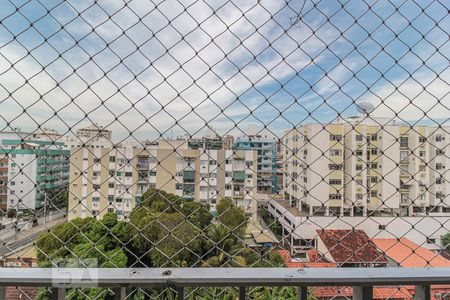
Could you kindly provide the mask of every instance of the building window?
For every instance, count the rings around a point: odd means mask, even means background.
[[[436,152],[436,156],[445,155],[445,151],[440,149],[437,149]]]
[[[341,194],[329,194],[329,199],[334,200],[340,200],[342,196]]]
[[[342,154],[342,150],[338,149],[330,149],[330,156],[341,156]]]
[[[342,135],[338,135],[330,134],[330,140],[333,141],[341,141],[342,139]]]
[[[358,141],[363,141],[363,135],[359,134],[355,136],[357,142]]]
[[[440,142],[445,140],[444,136],[440,134],[436,134],[436,140],[435,138],[436,142]]]
[[[404,137],[400,137],[400,147],[405,148],[407,148],[409,144],[408,139],[408,137],[406,136],[402,136]]]
[[[100,202],[100,197],[92,197],[92,201],[93,203],[97,203]]]
[[[428,244],[435,244],[436,242],[436,238],[432,238],[428,237],[427,236],[426,241]]]
[[[110,156],[109,158],[109,162],[114,163],[115,161],[115,156]]]
[[[340,179],[329,179],[329,184],[332,185],[340,185],[342,184],[342,180]]]
[[[132,177],[132,172],[125,172],[125,177]]]
[[[342,170],[342,165],[334,164],[329,164],[329,170]]]
[[[378,230],[386,230],[387,226],[388,225],[383,225],[379,224],[378,228],[380,229]]]

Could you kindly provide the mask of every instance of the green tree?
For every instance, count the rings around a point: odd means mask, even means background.
[[[232,200],[228,198],[224,198],[219,202],[217,206],[218,220],[227,227],[238,235],[242,235],[244,231],[247,226],[247,217],[244,211],[240,208],[235,206]]]
[[[142,203],[143,207],[145,207],[157,212],[161,212],[172,213],[178,211],[180,206],[183,201],[181,197],[166,192],[158,189],[150,188],[142,196]]]
[[[444,248],[445,249],[448,251],[450,251],[450,232],[448,233],[443,236],[442,235],[441,241]]]
[[[205,205],[198,202],[183,202],[181,209],[181,213],[186,216],[189,221],[198,228],[202,230],[208,226],[211,222],[213,218],[211,214],[209,205]]]
[[[157,222],[159,225],[159,234],[153,248],[150,253],[153,266],[193,266],[198,261],[202,251],[204,242],[200,234],[200,230],[185,220],[185,217],[179,213],[164,213],[157,217]]]
[[[237,244],[237,239],[235,235],[228,227],[224,225],[219,223],[210,227],[208,234],[209,237],[212,242],[213,251],[210,251],[210,253],[215,253],[205,261],[202,264],[203,267],[217,267],[226,266],[239,267],[243,267],[247,266],[247,262],[245,258],[239,254],[244,246]]]

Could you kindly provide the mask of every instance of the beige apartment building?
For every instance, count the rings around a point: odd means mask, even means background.
[[[256,151],[240,150],[206,149],[196,146],[192,148],[192,141],[182,140],[161,140],[157,143],[147,146],[128,144],[122,144],[115,147],[75,147],[71,148],[70,163],[69,218],[96,216],[101,216],[108,212],[115,212],[120,216],[128,216],[135,205],[141,202],[143,194],[151,187],[175,194],[188,200],[193,200],[210,204],[212,214],[216,213],[216,205],[221,198],[228,197],[234,199],[236,204],[251,213],[256,211],[256,195],[257,179],[256,174],[257,162]]]
[[[357,116],[346,120],[340,120],[330,124],[311,124],[302,126],[285,133],[282,143],[283,165],[283,185],[286,198],[290,201],[291,205],[310,215],[339,216],[394,215],[412,216],[425,214],[438,215],[450,214],[450,198],[447,194],[450,189],[450,175],[445,168],[450,166],[450,157],[445,154],[450,152],[450,127],[413,126],[380,120],[366,121]]]

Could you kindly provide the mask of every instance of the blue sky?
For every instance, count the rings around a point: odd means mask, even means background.
[[[448,58],[450,18],[448,14],[449,3],[442,1],[357,1],[319,0],[263,1],[208,1],[180,0],[160,1],[138,0],[133,1],[81,0],[17,0],[0,2],[0,128],[17,126],[27,130],[35,130],[40,123],[64,133],[94,121],[113,129],[115,138],[126,138],[131,131],[136,140],[187,133],[192,135],[205,132],[205,124],[209,124],[220,133],[241,133],[252,123],[262,130],[265,124],[276,136],[295,125],[313,122],[329,122],[339,114],[349,116],[357,113],[354,101],[369,101],[377,107],[373,115],[398,116],[408,122],[446,123],[450,111]]]

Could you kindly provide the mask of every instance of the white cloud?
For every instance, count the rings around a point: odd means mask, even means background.
[[[278,85],[298,75],[301,79],[314,84],[313,92],[300,99],[306,108],[314,108],[323,102],[319,96],[325,97],[338,90],[336,85],[345,82],[351,75],[342,64],[328,73],[329,79],[317,80],[323,75],[314,73],[321,67],[328,67],[331,60],[342,54],[337,47],[333,53],[325,50],[325,43],[345,42],[339,32],[331,27],[322,27],[323,17],[313,18],[307,26],[296,26],[285,32],[292,12],[287,9],[284,1],[179,1],[173,0],[154,3],[145,0],[131,1],[126,9],[120,1],[101,0],[97,5],[82,13],[84,21],[79,20],[64,28],[76,38],[91,33],[76,45],[69,35],[62,32],[49,40],[43,51],[35,50],[36,60],[30,58],[22,47],[16,44],[0,47],[0,53],[14,64],[15,69],[9,69],[9,63],[0,57],[0,105],[4,121],[32,129],[37,125],[33,120],[66,132],[69,127],[84,125],[91,120],[98,122],[122,133],[137,128],[141,137],[154,135],[156,131],[167,131],[180,119],[174,130],[181,130],[180,126],[191,133],[200,130],[211,119],[217,128],[226,131],[233,127],[233,121],[250,122],[249,109],[254,111],[263,100],[258,91],[269,94],[270,85]],[[407,103],[407,98],[415,98],[421,109],[429,109],[436,100],[433,96],[440,98],[443,106],[448,105],[448,87],[442,80],[433,84],[423,92],[411,82],[402,83],[398,92],[390,96],[389,84],[373,89],[375,96],[365,96],[365,100],[375,102],[382,98],[386,107],[377,109],[377,113],[384,114],[389,113],[388,106],[399,112]],[[74,9],[62,4],[54,13],[59,21],[65,23],[76,16],[76,11],[88,7],[80,1]],[[267,115],[270,121],[274,108],[269,105],[265,105],[257,110],[258,116]],[[409,117],[417,117],[418,109],[410,105],[401,113]],[[70,49],[42,71],[42,66],[57,58],[50,44],[60,52]],[[360,61],[343,61],[353,70],[358,69]],[[433,116],[445,115],[444,110],[433,108],[429,114]],[[245,105],[233,101],[244,93],[248,93],[240,99]],[[20,105],[6,95],[15,90],[13,97]],[[419,79],[422,83],[428,77],[424,75]],[[407,97],[399,95],[401,91],[408,93]],[[28,84],[24,85],[25,80],[33,77]],[[114,15],[109,21],[106,14]],[[122,29],[127,29],[124,36]],[[25,115],[22,107],[26,107]]]

